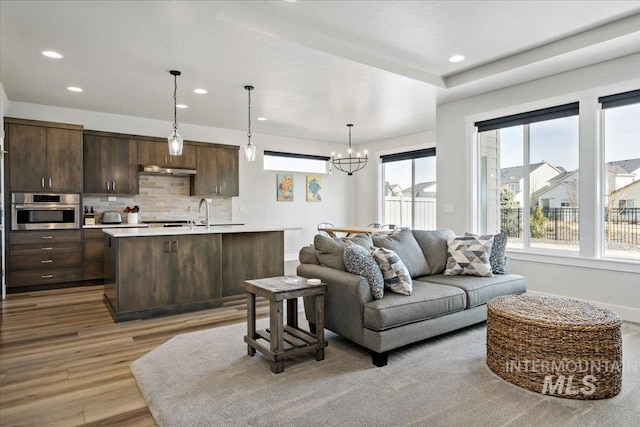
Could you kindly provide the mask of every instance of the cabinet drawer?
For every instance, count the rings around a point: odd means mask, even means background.
[[[91,259],[104,259],[104,242],[101,238],[100,240],[85,240],[83,247],[83,256],[84,260]]]
[[[11,271],[9,274],[9,287],[17,287],[34,285],[51,284],[65,282],[80,281],[82,276],[81,268],[77,267],[78,268],[65,268],[45,270],[29,271]]]
[[[105,277],[104,272],[104,260],[95,260],[87,261],[85,260],[83,264],[83,280],[100,279]]]
[[[50,243],[44,242],[40,243],[17,245],[13,244],[9,246],[9,256],[11,257],[19,255],[36,255],[46,253],[69,253],[74,252],[81,253],[81,243],[71,242],[63,242],[59,243],[51,242]]]
[[[91,229],[83,229],[83,238],[84,240],[91,239],[98,239],[102,240],[105,234],[103,233],[103,229],[99,228],[93,228]]]
[[[64,267],[75,267],[81,265],[81,257],[79,252],[74,252],[72,253],[55,253],[32,255],[11,255],[10,266],[11,271],[44,269],[52,269]]]
[[[10,233],[10,244],[28,244],[41,243],[64,242],[81,242],[81,230],[57,230],[55,231],[30,231],[14,232]]]

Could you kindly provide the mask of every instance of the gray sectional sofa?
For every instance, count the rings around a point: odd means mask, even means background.
[[[403,295],[385,291],[383,299],[374,299],[368,282],[364,277],[346,271],[342,259],[345,243],[344,239],[334,239],[317,235],[313,245],[302,248],[299,255],[300,264],[297,269],[297,275],[308,278],[318,278],[328,285],[325,297],[325,327],[330,330],[370,350],[375,366],[386,366],[390,350],[487,320],[486,303],[493,297],[509,294],[518,294],[526,292],[526,278],[518,275],[506,274],[483,277],[460,275],[444,275],[448,254],[448,238],[455,234],[450,230],[401,230],[388,236],[356,236],[352,239],[354,243],[367,247],[372,244],[394,250],[405,264],[412,278],[413,291],[411,295]],[[315,319],[315,309],[313,299],[304,299],[304,305],[307,319]]]

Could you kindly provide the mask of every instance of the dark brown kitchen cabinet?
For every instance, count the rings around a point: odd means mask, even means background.
[[[137,141],[132,139],[113,137],[100,133],[84,132],[84,161],[83,192],[87,194],[135,194],[139,193]]]
[[[162,236],[119,238],[108,237],[106,241],[105,270],[111,273],[105,282],[105,293],[114,311],[116,321],[181,311],[186,307],[209,307],[221,305],[221,267],[220,263],[221,245],[221,235],[172,235]]]
[[[224,268],[222,272],[222,281],[223,285],[222,296],[242,295],[244,291],[244,281],[267,277],[280,276],[284,274],[284,234],[281,230],[271,232],[237,233],[222,234],[222,241],[223,248],[222,257],[222,264]]]
[[[184,144],[183,148],[183,152],[181,156],[173,156],[169,155],[167,142],[159,142],[144,140],[138,140],[138,159],[140,164],[145,165],[152,165],[179,168],[196,169],[196,147],[192,145]]]
[[[104,278],[104,234],[100,228],[94,229],[84,229],[82,232],[82,250],[83,272],[82,276],[83,280],[92,280]]]
[[[191,196],[212,196],[231,197],[239,195],[239,153],[238,148],[231,148],[200,146],[196,146],[197,169],[197,174],[191,178]]]
[[[28,192],[41,191],[78,193],[82,191],[82,126],[19,119],[5,118],[6,145],[7,149],[8,187],[9,191],[23,191]]]
[[[52,285],[70,282],[79,282],[82,278],[81,237],[81,230],[53,230],[49,231],[21,231],[9,233],[8,288],[19,288],[37,285]]]

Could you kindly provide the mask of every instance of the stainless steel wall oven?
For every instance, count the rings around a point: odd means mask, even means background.
[[[80,210],[80,194],[24,193],[11,193],[11,230],[18,230],[79,229],[81,213]]]

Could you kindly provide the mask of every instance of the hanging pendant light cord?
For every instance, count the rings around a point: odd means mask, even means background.
[[[252,137],[251,128],[251,97],[250,92],[251,94],[251,89],[247,89],[248,95],[248,134],[247,132],[248,140],[248,144],[251,145],[251,135]]]
[[[174,74],[174,122],[173,126],[174,128],[174,132],[177,132],[177,126],[178,128],[177,119],[177,76],[178,75]]]

